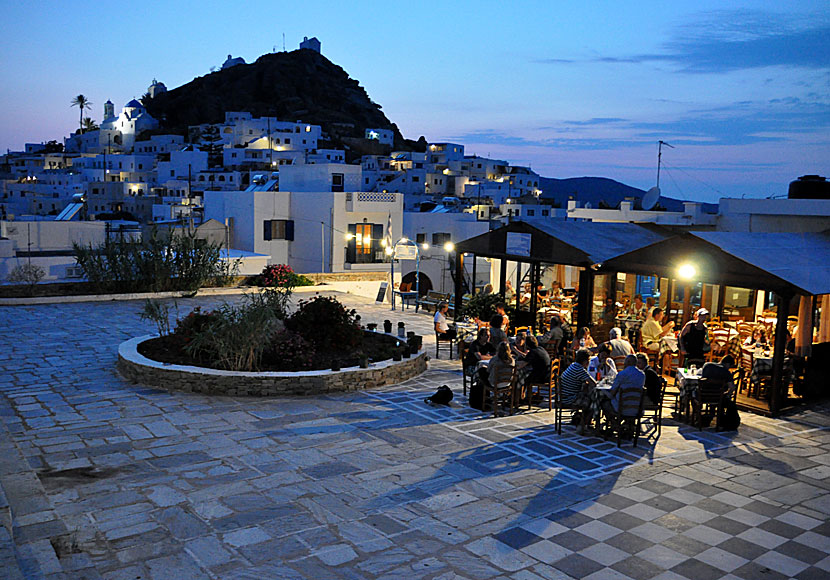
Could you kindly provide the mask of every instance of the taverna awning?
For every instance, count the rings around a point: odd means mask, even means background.
[[[600,270],[676,277],[680,266],[690,265],[695,268],[697,281],[762,290],[771,290],[784,295],[798,294],[815,295],[830,293],[830,232],[817,233],[687,232],[603,261]]]
[[[542,262],[588,267],[613,257],[665,240],[672,235],[670,230],[657,226],[622,223],[606,223],[563,221],[551,221],[532,223],[517,221],[456,244],[456,251],[460,253],[471,253],[482,257],[501,258],[513,261],[537,263]]]

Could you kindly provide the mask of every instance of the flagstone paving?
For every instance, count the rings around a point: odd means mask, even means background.
[[[701,431],[666,419],[660,437],[641,439],[637,448],[578,435],[569,424],[557,436],[551,413],[537,410],[499,418],[466,407],[458,361],[432,360],[427,373],[401,384],[379,389],[310,398],[258,399],[193,395],[131,384],[117,374],[114,363],[119,342],[153,330],[138,318],[142,304],[138,301],[0,307],[0,328],[4,328],[0,362],[0,567],[9,578],[167,579],[172,578],[512,578],[524,580],[563,578],[826,578],[830,570],[830,417],[821,405],[778,420],[743,413],[739,432]],[[431,317],[409,311],[395,311],[352,295],[338,296],[368,322],[405,321],[408,329],[423,333],[429,354],[435,354]],[[430,407],[423,399],[444,383],[457,394],[451,407]],[[221,302],[217,297],[178,300],[180,313]]]

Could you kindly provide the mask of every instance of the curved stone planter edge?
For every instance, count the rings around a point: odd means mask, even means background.
[[[119,345],[117,366],[120,373],[128,380],[149,386],[177,391],[216,395],[247,396],[314,395],[326,393],[367,389],[402,382],[420,374],[426,370],[426,351],[422,350],[411,358],[400,361],[390,360],[372,364],[369,368],[350,367],[337,371],[326,370],[289,372],[252,372],[230,371],[164,363],[149,359],[140,354],[137,347],[141,343],[158,335],[146,335],[127,340]]]

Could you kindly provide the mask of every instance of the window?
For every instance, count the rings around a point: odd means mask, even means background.
[[[284,142],[286,143],[284,144],[289,144],[291,143],[291,139],[289,138],[285,138]]]
[[[380,241],[383,236],[383,226],[380,224],[359,223],[348,225],[349,241],[347,247],[346,261],[349,263],[377,263],[383,261],[383,250],[380,245]]]
[[[451,237],[450,238],[450,233],[433,233],[432,238],[432,245],[435,246],[443,247],[444,244],[450,241]]]
[[[344,174],[340,173],[332,173],[331,190],[333,192],[344,192]]]
[[[366,178],[365,179],[365,184],[368,185],[370,181],[368,177]]]
[[[544,217],[548,217],[549,215],[549,210],[542,210],[542,216]]]
[[[224,182],[225,180],[225,176],[223,175],[219,175],[219,180],[220,182]]]
[[[264,235],[263,239],[267,241],[274,240],[286,240],[293,241],[294,237],[294,220],[264,220]]]
[[[420,180],[419,176],[412,176],[412,182],[415,183],[419,182]]]
[[[423,168],[423,163],[419,162],[416,162],[414,165],[416,169],[420,169]]]
[[[527,216],[530,217],[534,216],[535,214],[535,210],[529,209],[527,211]]]
[[[416,243],[420,245],[426,242],[426,234],[424,233],[417,233],[416,236]]]

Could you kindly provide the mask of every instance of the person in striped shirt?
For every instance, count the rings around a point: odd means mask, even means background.
[[[587,370],[590,359],[590,351],[586,349],[580,349],[576,352],[574,362],[564,370],[560,377],[560,397],[562,404],[570,406],[581,406],[587,398],[588,391],[595,386],[595,382],[589,375]]]

